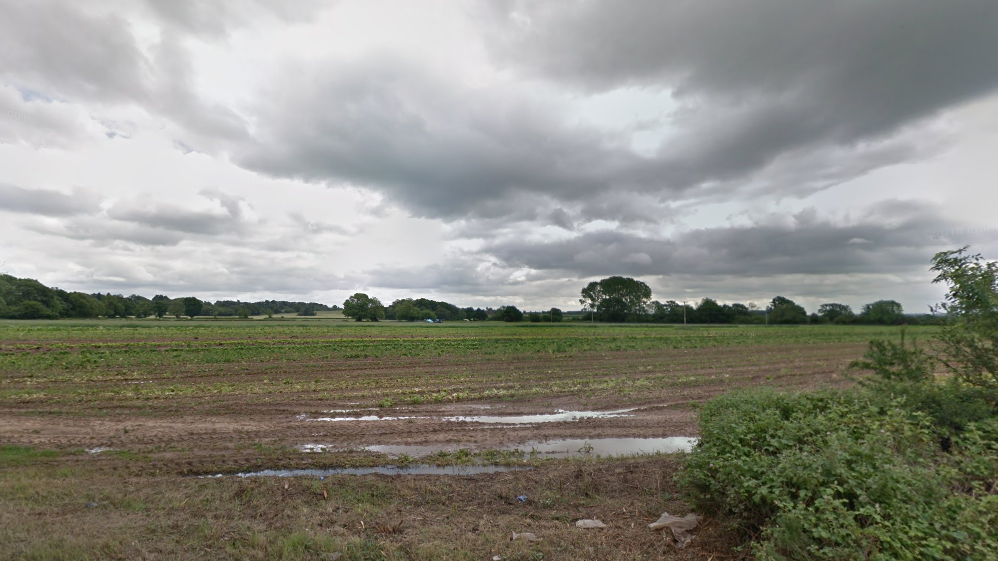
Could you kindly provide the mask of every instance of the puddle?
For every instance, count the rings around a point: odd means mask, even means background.
[[[399,456],[404,454],[414,457],[422,457],[429,456],[444,451],[455,451],[462,448],[468,448],[467,446],[439,445],[371,445],[360,448],[363,450],[378,453],[382,453],[391,456]]]
[[[337,475],[367,475],[371,474],[392,475],[433,475],[458,476],[496,473],[527,470],[527,467],[514,467],[491,465],[445,466],[420,465],[407,466],[381,466],[365,468],[298,469],[280,470],[264,470],[253,472],[230,474],[235,477],[290,477],[299,476],[322,477]],[[202,477],[212,478],[223,477],[224,473]]]
[[[698,439],[689,437],[669,437],[667,438],[607,438],[585,439],[557,439],[542,441],[531,441],[501,447],[500,450],[520,450],[529,455],[536,454],[543,457],[558,458],[589,456],[613,456],[662,453],[690,452]],[[471,444],[431,444],[429,445],[370,445],[344,449],[361,450],[385,454],[391,457],[406,455],[417,458],[422,458],[446,451],[453,452],[463,449],[475,451],[482,449]],[[327,452],[337,448],[332,444],[303,444],[296,447],[303,452]]]
[[[295,447],[302,452],[311,453],[318,453],[330,451],[337,446],[330,444],[303,444]]]
[[[407,416],[383,416],[371,415],[356,417],[327,417],[309,418],[303,414],[296,417],[300,420],[309,421],[344,422],[354,421],[359,422],[388,421],[416,419],[426,419],[429,417]]]
[[[528,442],[514,447],[522,450],[529,454],[538,453],[545,457],[560,458],[586,456],[614,456],[638,454],[669,453],[682,451],[689,452],[698,440],[696,438],[682,437],[671,437],[667,438],[612,438],[590,439],[566,439]]]
[[[520,424],[535,423],[570,422],[590,418],[609,418],[634,416],[627,414],[636,408],[629,408],[612,411],[569,411],[559,410],[551,414],[496,416],[461,416],[443,417],[443,420],[483,423]]]

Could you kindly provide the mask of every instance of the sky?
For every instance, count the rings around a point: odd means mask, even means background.
[[[964,247],[998,258],[998,3],[973,0],[839,0],[835,2],[642,0],[485,1],[149,0],[0,0],[0,271],[69,290],[243,300],[286,299],[338,304],[357,291],[381,298],[429,297],[463,306],[579,309],[580,289],[593,280],[619,274],[644,280],[659,300],[765,303],[781,294],[813,311],[825,301],[859,306],[881,299],[898,300],[908,312],[924,312],[945,293],[928,270],[934,252]]]

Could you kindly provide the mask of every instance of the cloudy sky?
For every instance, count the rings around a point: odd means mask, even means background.
[[[919,313],[943,294],[926,269],[933,252],[967,245],[998,258],[998,3],[974,0],[694,1],[508,1],[127,0],[0,0],[0,271],[72,290],[246,299],[281,298],[337,303],[361,290],[386,300],[421,295],[465,305],[578,308],[579,291],[588,281],[616,274],[644,279],[659,299],[764,302],[781,293],[813,310],[822,302],[864,303],[888,297]]]

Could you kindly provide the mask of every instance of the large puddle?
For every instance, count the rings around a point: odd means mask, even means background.
[[[542,441],[535,441],[503,446],[497,449],[510,451],[518,450],[529,456],[556,458],[595,456],[618,456],[644,454],[690,452],[698,439],[687,437],[668,437],[666,438],[607,438],[585,439],[554,439]],[[342,450],[361,450],[385,454],[391,457],[409,456],[415,458],[422,458],[442,452],[455,452],[462,449],[476,451],[475,445],[445,444],[431,444],[429,445],[371,445],[355,447],[343,447]],[[332,444],[303,444],[297,447],[300,451],[318,453],[332,451],[338,447]]]
[[[685,452],[690,452],[697,441],[697,438],[681,437],[670,437],[666,438],[611,438],[589,439],[566,439],[528,442],[516,447],[530,455],[538,454],[547,457],[562,458],[584,456],[619,456],[641,454]]]
[[[477,423],[507,427],[542,423],[571,422],[592,418],[613,418],[634,416],[629,413],[639,408],[630,408],[610,411],[574,411],[558,410],[553,413],[529,415],[489,415],[445,416],[439,418],[446,421]],[[433,417],[421,416],[390,416],[374,415],[336,416],[312,417],[307,414],[300,414],[295,417],[302,421],[349,422],[365,422],[392,421],[416,419],[429,419]],[[349,413],[362,411],[358,409],[354,410],[337,409],[324,411],[324,413]]]
[[[576,421],[589,418],[612,418],[633,416],[628,414],[637,408],[629,408],[612,411],[570,411],[560,410],[550,414],[494,416],[481,415],[477,416],[458,416],[442,417],[447,421],[486,423],[499,423],[509,425]]]
[[[307,421],[345,422],[354,421],[368,422],[377,421],[391,421],[413,419],[425,419],[429,417],[403,416],[388,416],[366,415],[368,416],[352,417],[329,417],[307,418],[300,419]]]
[[[526,470],[531,468],[490,465],[438,466],[420,464],[408,466],[381,466],[361,468],[298,469],[276,470],[263,470],[252,472],[229,474],[235,477],[293,477],[297,476],[320,477],[326,477],[336,475],[368,475],[372,474],[391,475],[428,475],[459,476],[495,473]],[[225,473],[202,477],[223,477]]]

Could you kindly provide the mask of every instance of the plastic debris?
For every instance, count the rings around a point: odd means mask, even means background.
[[[542,540],[538,537],[535,534],[527,532],[520,533],[512,532],[511,542],[519,539],[525,540],[531,542],[537,542]]]
[[[581,519],[576,522],[576,527],[586,529],[603,528],[607,528],[606,524],[597,519]]]
[[[99,505],[95,502],[87,502],[85,506],[88,509],[92,509],[97,507]]]
[[[675,544],[677,548],[682,549],[692,541],[693,536],[687,532],[696,527],[701,517],[693,513],[688,514],[684,517],[677,517],[664,512],[656,522],[649,524],[650,530],[663,530],[667,528],[671,529],[673,535],[676,541]]]
[[[501,561],[502,557],[498,555],[496,555],[492,557],[492,561]]]
[[[526,502],[528,498],[526,495],[521,495],[516,497],[516,499],[522,503],[526,503]]]

